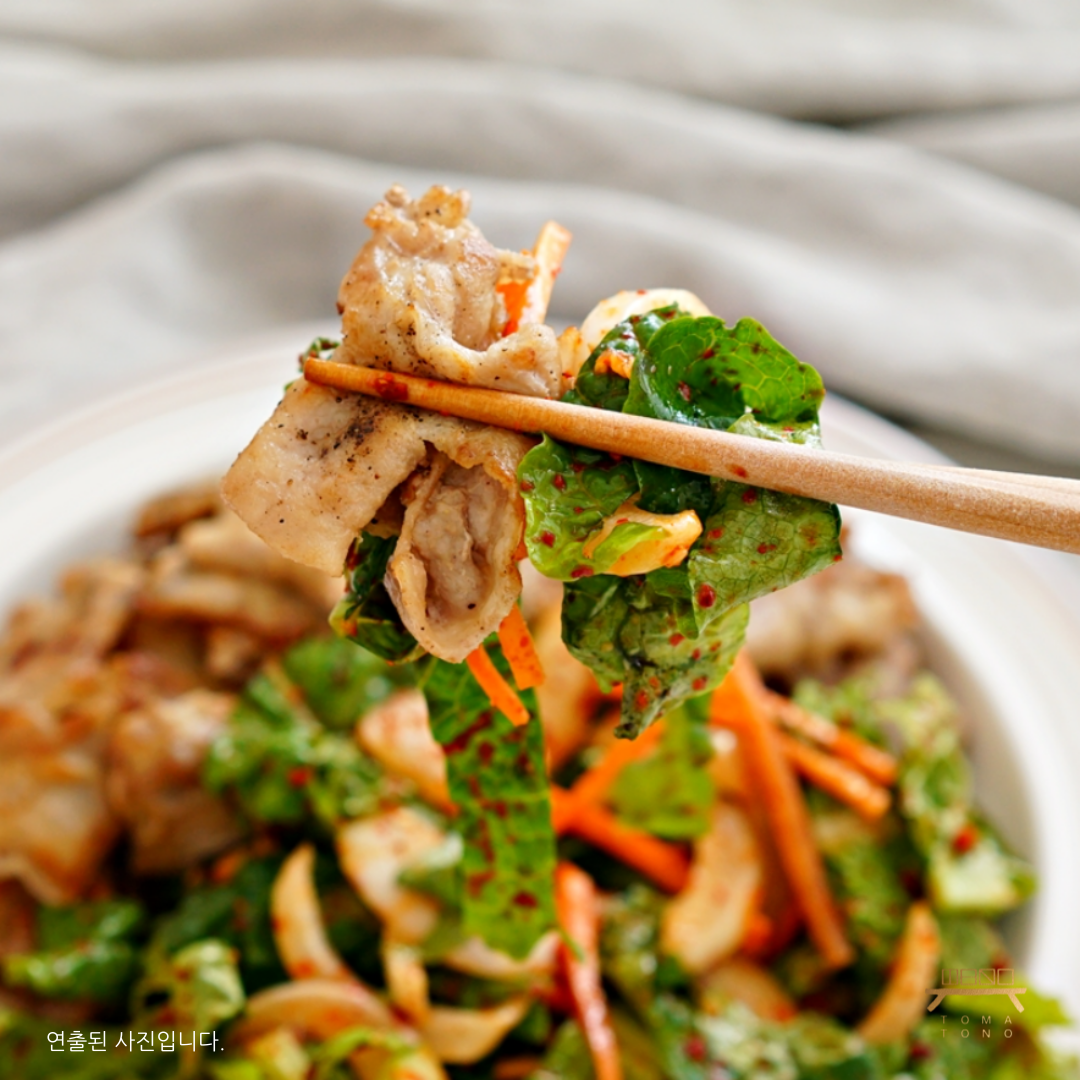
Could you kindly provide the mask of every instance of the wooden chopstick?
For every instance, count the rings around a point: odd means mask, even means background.
[[[865,458],[500,391],[468,387],[352,365],[309,359],[303,371],[310,382],[523,432],[543,432],[563,441],[734,481],[974,533],[1080,554],[1080,482],[1059,478],[993,472]]]

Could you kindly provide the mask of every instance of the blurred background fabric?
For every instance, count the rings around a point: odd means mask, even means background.
[[[753,315],[823,374],[829,387],[901,420],[972,463],[1080,472],[1080,3],[1046,0],[552,0],[260,0],[2,0],[0,17],[0,443],[99,395],[161,374],[230,339],[299,320],[332,318],[337,283],[366,234],[362,216],[390,182],[464,184],[474,192],[475,216],[497,244],[528,247],[541,221],[555,216],[576,233],[554,309],[560,319],[581,318],[577,297],[599,298],[620,288],[669,284],[693,288],[725,319]]]

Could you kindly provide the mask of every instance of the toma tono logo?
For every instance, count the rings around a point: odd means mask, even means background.
[[[971,997],[1007,996],[1019,1014],[1025,1010],[1019,996],[1026,993],[1026,988],[1015,984],[1015,973],[1013,969],[941,969],[941,985],[926,991],[934,996],[928,1007],[928,1012],[933,1012],[950,995]],[[981,1037],[990,1038],[993,1016],[981,1015],[978,1026]],[[971,1017],[964,1015],[959,1018],[961,1037],[968,1038],[971,1033]],[[1006,1015],[1003,1019],[999,1017],[1005,1038],[1012,1038],[1012,1018]],[[945,1036],[947,1017],[942,1013],[942,1036]]]

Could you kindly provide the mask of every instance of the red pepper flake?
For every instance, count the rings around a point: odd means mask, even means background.
[[[695,1033],[688,1037],[684,1043],[684,1051],[688,1059],[697,1062],[704,1062],[706,1059],[706,1047],[705,1042],[701,1035]]]
[[[643,688],[636,693],[634,701],[636,709],[643,711],[649,704],[649,696]]]
[[[705,676],[701,676],[693,680],[692,685],[692,689],[696,692],[702,692],[706,688],[708,680]]]
[[[715,356],[715,350],[710,347],[702,352],[700,355],[700,359],[709,359]]]
[[[743,467],[737,464],[732,464],[730,468],[733,474],[744,479],[748,476],[747,470]]]
[[[706,583],[699,586],[697,593],[697,600],[699,607],[707,609],[712,607],[715,603],[716,599],[716,592],[715,588]]]
[[[539,539],[541,543],[550,548],[554,546],[555,540],[555,536],[551,531],[546,531],[541,533]]]
[[[837,552],[833,557],[833,562],[837,562],[841,561],[843,557],[842,553]]]
[[[532,482],[527,480],[523,480],[520,485],[521,491],[525,492],[529,492],[533,490],[535,486]]]
[[[374,388],[378,396],[385,400],[392,401],[407,401],[409,397],[409,391],[407,385],[399,381],[391,374],[385,374],[377,377],[374,381]]]
[[[708,534],[708,539],[719,539],[723,537],[724,533],[724,528],[716,528],[710,530]]]
[[[677,386],[679,394],[682,396],[685,401],[690,402],[692,395],[692,389],[684,382],[680,381]]]
[[[295,788],[301,788],[307,785],[313,777],[314,771],[310,766],[298,766],[290,769],[287,774],[288,783]]]
[[[593,576],[594,572],[592,568],[587,566],[577,566],[571,572],[571,578],[576,579]]]
[[[489,710],[481,714],[476,721],[454,739],[444,745],[444,753],[450,755],[465,751],[476,734],[491,726],[493,719],[493,712]]]
[[[565,490],[566,486],[566,479],[560,474],[556,474],[552,481],[555,488],[561,491]]]
[[[494,756],[494,746],[489,742],[485,741],[478,746],[478,755],[481,762],[485,766],[490,764]]]
[[[572,462],[572,468],[575,474],[579,474],[583,472],[586,467],[584,463],[580,462]]]
[[[625,524],[629,522],[629,518],[623,518],[617,519],[616,524],[619,525]]]
[[[697,662],[701,657],[701,651],[699,647],[692,652],[691,656],[691,660]]]
[[[925,1043],[920,1041],[914,1041],[911,1045],[909,1052],[911,1062],[919,1062],[931,1059],[935,1056],[932,1047]]]
[[[979,839],[979,831],[973,823],[967,822],[952,840],[952,849],[956,854],[961,855],[968,853],[975,847]]]
[[[757,491],[753,487],[743,492],[741,497],[743,502],[748,505],[754,504],[757,500]]]
[[[495,877],[494,871],[483,871],[469,874],[466,880],[467,887],[471,895],[475,897],[480,895],[482,891],[489,881]]]
[[[536,898],[533,894],[523,891],[519,891],[513,898],[513,903],[517,906],[530,909],[534,909],[538,907],[538,902]]]
[[[686,639],[681,633],[674,633],[669,638],[669,644],[672,646],[676,646]]]
[[[777,545],[775,544],[763,543],[758,545],[757,550],[758,553],[764,555],[776,550]]]
[[[573,509],[574,513],[579,514],[583,512],[583,508],[579,506],[575,506]]]

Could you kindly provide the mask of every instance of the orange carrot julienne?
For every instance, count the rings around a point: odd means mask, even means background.
[[[504,654],[509,663],[516,684],[519,690],[525,690],[541,685],[544,680],[544,671],[533,640],[520,608],[515,603],[499,627],[498,636]]]
[[[899,767],[894,756],[853,733],[842,729],[832,721],[808,710],[780,694],[765,690],[765,700],[770,712],[786,728],[809,739],[860,769],[872,780],[887,787],[895,783]]]
[[[890,793],[851,765],[821,750],[806,744],[788,735],[778,732],[777,737],[785,757],[795,770],[807,780],[855,810],[867,820],[877,820],[888,810],[891,800]]]
[[[803,915],[810,938],[829,967],[838,969],[852,963],[855,953],[846,937],[842,918],[829,891],[825,869],[813,837],[809,815],[799,784],[784,754],[764,700],[764,688],[755,668],[744,650],[712,697],[711,718],[715,724],[735,729],[745,750],[749,767],[759,789],[781,863]]]
[[[467,656],[466,661],[470,671],[494,706],[500,711],[516,726],[525,725],[529,719],[529,712],[495,666],[483,644]]]
[[[667,892],[677,893],[687,885],[690,869],[689,859],[679,848],[625,823],[607,809],[591,801],[577,798],[574,793],[554,786],[550,789],[553,827],[557,835],[570,833],[607,852],[643,874]]]
[[[560,946],[560,957],[577,1018],[586,1039],[597,1080],[622,1080],[623,1074],[618,1048],[602,984],[599,956],[599,907],[596,887],[587,873],[571,863],[561,862],[556,869],[555,886],[556,907],[560,925],[567,938]]]
[[[585,772],[574,784],[571,790],[576,798],[600,803],[621,772],[627,765],[648,755],[658,742],[663,732],[662,720],[653,724],[633,740],[618,739],[607,750],[597,764]]]
[[[554,281],[561,269],[561,265],[572,238],[572,234],[554,221],[549,221],[542,227],[532,252],[536,262],[536,272],[533,277],[525,281],[506,281],[497,286],[497,290],[503,297],[507,320],[502,332],[505,337],[515,332],[523,325],[543,322],[550,299]]]

